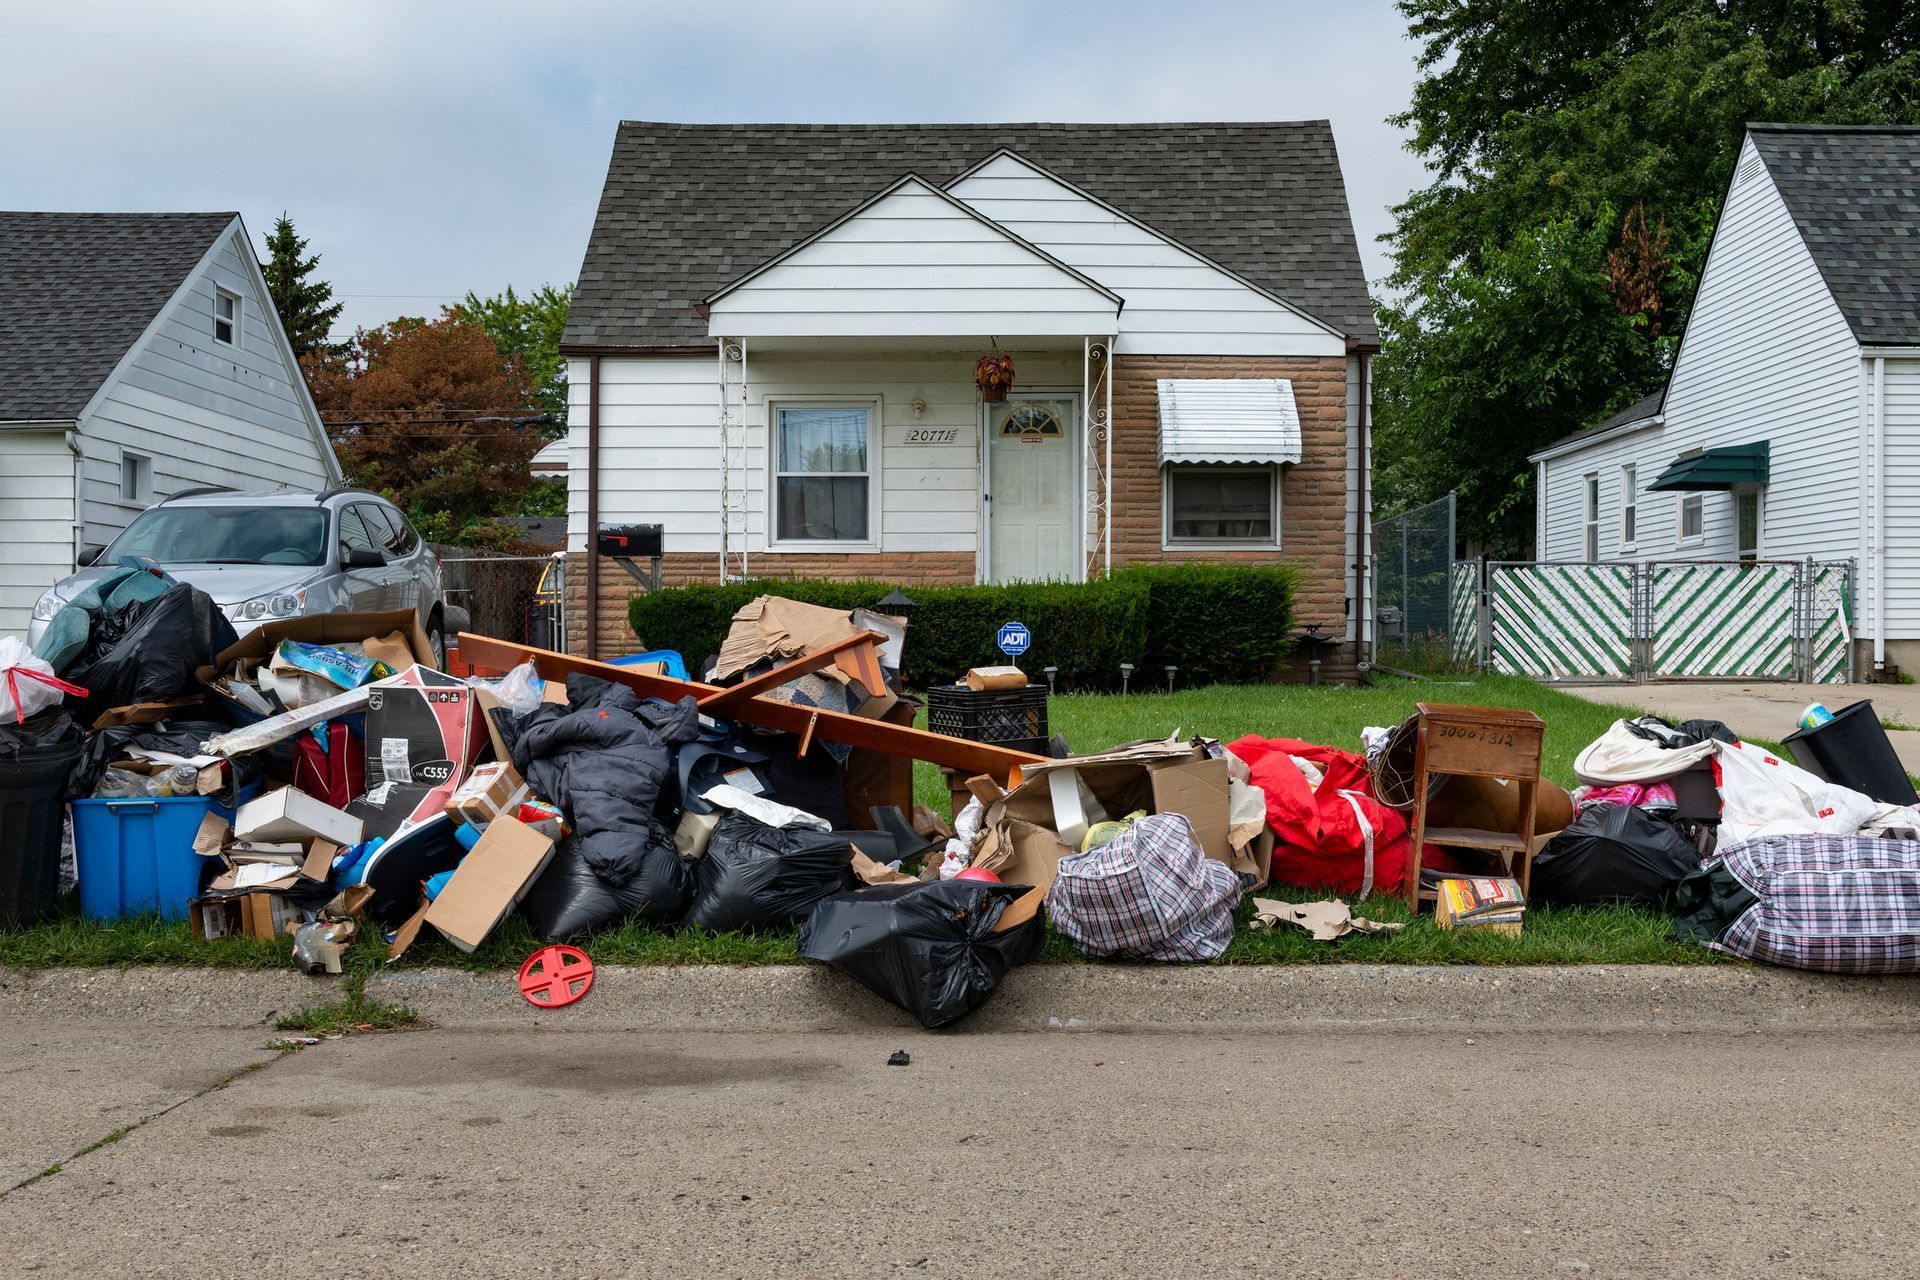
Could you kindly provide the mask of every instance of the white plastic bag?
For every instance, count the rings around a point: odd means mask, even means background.
[[[472,682],[490,688],[502,705],[517,715],[526,715],[537,709],[541,702],[544,682],[535,672],[531,663],[522,663],[512,669],[496,682],[486,682],[476,679]]]
[[[19,722],[59,703],[62,697],[62,690],[54,684],[55,672],[49,663],[33,655],[29,647],[16,636],[0,637],[0,722]]]

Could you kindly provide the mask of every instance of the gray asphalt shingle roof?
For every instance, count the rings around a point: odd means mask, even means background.
[[[0,212],[0,420],[73,420],[213,242],[238,216],[232,212],[143,214]]]
[[[1857,340],[1868,345],[1908,345],[1920,343],[1920,127],[1870,126],[1859,127],[1750,124],[1751,137]]]
[[[620,125],[564,341],[573,346],[663,346],[707,343],[707,325],[696,304],[911,172],[943,184],[1004,148],[1039,165],[1360,342],[1379,340],[1329,122],[1178,124],[784,125],[693,125],[628,121]]]
[[[1572,442],[1599,437],[1614,430],[1649,421],[1662,411],[1666,390],[1664,386],[1624,409],[1583,428],[1566,434],[1540,447],[1530,458],[1555,449]]]

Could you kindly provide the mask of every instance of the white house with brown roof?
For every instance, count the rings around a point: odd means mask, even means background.
[[[1920,666],[1920,128],[1753,124],[1743,142],[1668,384],[1652,397],[1532,455],[1537,469],[1537,548],[1541,560],[1599,562],[1697,560],[1855,561],[1857,589],[1851,602],[1857,671]]]
[[[58,579],[72,572],[81,547],[106,544],[147,506],[190,487],[213,485],[244,489],[321,488],[340,482],[339,468],[269,295],[243,223],[234,212],[148,214],[0,212],[0,551],[0,635],[25,633],[36,600]]]
[[[639,522],[663,525],[666,582],[817,575],[926,584],[1088,578],[1133,561],[1198,560],[1299,564],[1307,572],[1296,621],[1342,636],[1354,661],[1366,578],[1368,361],[1379,345],[1330,128],[1325,122],[1255,124],[822,126],[621,124],[562,350],[569,357],[571,632],[576,650],[613,652],[632,644],[624,614],[633,581],[589,553],[596,528]],[[1004,401],[986,401],[975,383],[975,362],[992,353],[1012,358],[1015,384]]]

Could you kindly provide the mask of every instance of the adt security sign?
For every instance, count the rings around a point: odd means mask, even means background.
[[[1016,657],[1025,653],[1031,646],[1031,634],[1023,624],[1016,621],[1008,621],[1001,626],[997,634],[997,646],[1002,652],[1010,657]]]

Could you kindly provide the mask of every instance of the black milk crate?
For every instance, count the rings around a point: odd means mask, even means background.
[[[928,729],[945,735],[1045,755],[1049,738],[1046,685],[1030,683],[1023,688],[977,691],[962,685],[936,686],[927,690]]]

